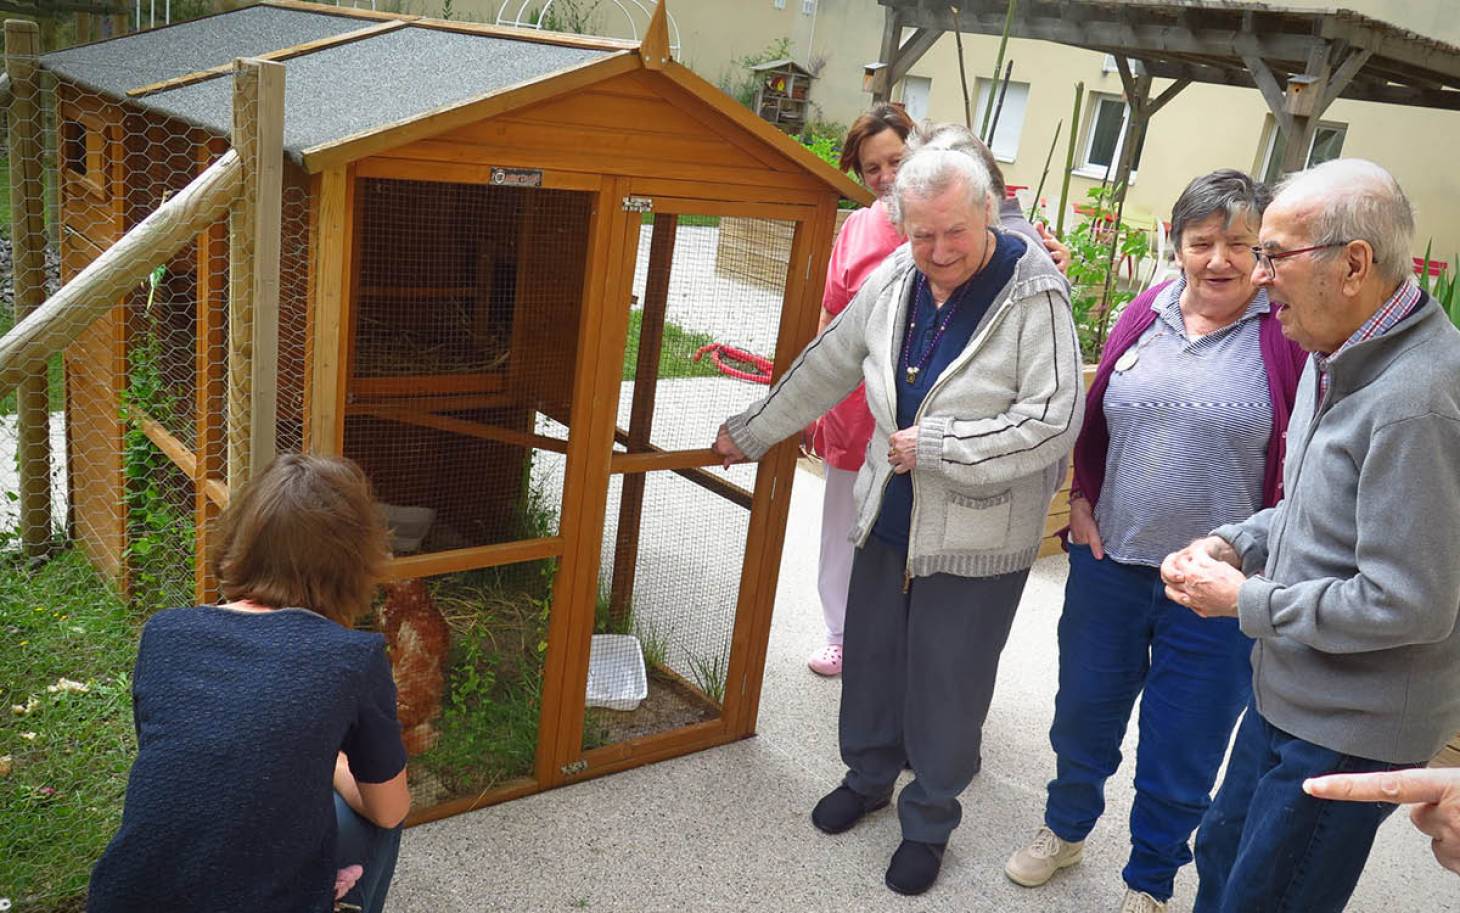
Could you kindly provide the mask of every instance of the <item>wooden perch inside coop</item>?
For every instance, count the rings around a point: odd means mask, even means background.
[[[396,407],[371,405],[356,407],[352,412],[391,420],[405,424],[445,431],[450,433],[532,449],[538,449],[563,454],[567,453],[567,441],[502,427],[489,425],[431,413]]]

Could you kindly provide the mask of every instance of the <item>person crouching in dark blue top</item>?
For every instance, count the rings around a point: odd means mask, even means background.
[[[121,826],[92,872],[87,908],[90,913],[203,913],[250,910],[281,913],[330,911],[338,898],[368,912],[382,909],[410,801],[392,676],[382,636],[349,627],[368,608],[388,555],[386,534],[361,469],[344,459],[289,454],[281,456],[236,497],[224,517],[214,566],[224,603],[159,611],[143,627],[132,691],[139,752],[130,773]]]

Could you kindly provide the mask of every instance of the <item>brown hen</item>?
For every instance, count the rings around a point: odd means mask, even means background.
[[[384,601],[378,613],[379,627],[386,639],[397,689],[398,714],[407,755],[414,756],[430,750],[440,734],[433,723],[440,714],[445,681],[445,665],[449,651],[450,633],[446,620],[435,607],[423,579],[416,578],[386,584]]]

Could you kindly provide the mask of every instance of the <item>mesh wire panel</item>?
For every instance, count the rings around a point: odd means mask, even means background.
[[[717,718],[723,705],[749,522],[749,504],[758,468],[754,464],[617,476],[611,486],[601,562],[600,593],[584,748],[635,738]],[[774,357],[784,297],[786,257],[775,267],[763,259],[795,230],[792,222],[663,214],[645,219],[641,233],[618,422],[617,449],[632,452],[693,450],[709,446],[721,421],[763,397]]]
[[[158,255],[141,281],[113,282],[93,290],[98,315],[21,386],[29,392],[0,396],[0,630],[12,648],[0,663],[0,785],[0,894],[21,909],[70,908],[118,822],[127,773],[135,751],[129,686],[140,623],[158,608],[195,602],[195,546],[202,475],[221,478],[222,463],[205,459],[206,435],[200,412],[209,379],[227,376],[227,208],[209,207],[219,221],[170,255]],[[0,332],[5,332],[197,177],[227,146],[227,141],[40,71],[34,94],[22,86],[10,111],[4,166],[8,173],[10,211],[20,225],[4,224]],[[222,400],[207,411],[209,428],[227,422]]]
[[[409,780],[414,807],[419,811],[455,799],[479,796],[507,781],[532,775],[538,740],[540,703],[551,593],[557,566],[555,559],[393,582],[384,588],[374,622],[386,636],[398,690],[398,709],[411,769]]]
[[[366,178],[360,182],[359,270],[345,434],[345,453],[365,468],[394,525],[396,550],[431,552],[497,544],[557,534],[562,475],[547,472],[567,450],[565,421],[570,408],[591,196],[578,192]]]

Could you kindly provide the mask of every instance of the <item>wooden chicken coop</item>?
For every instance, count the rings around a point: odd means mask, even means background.
[[[364,466],[394,533],[393,576],[374,623],[388,635],[411,755],[416,822],[746,737],[753,733],[795,457],[794,444],[781,445],[759,464],[722,469],[707,448],[720,421],[765,393],[755,377],[723,369],[725,353],[752,353],[779,375],[814,332],[838,200],[868,201],[863,190],[670,57],[661,7],[642,45],[291,2],[272,2],[49,55],[40,64],[54,82],[66,280],[226,153],[239,115],[232,60],[250,56],[283,64],[281,208],[278,233],[276,419],[261,431],[278,449],[344,455]],[[96,565],[131,587],[144,585],[146,518],[176,513],[193,599],[211,600],[210,523],[228,499],[229,361],[244,351],[230,341],[229,295],[240,280],[221,219],[120,299],[65,350],[71,535]],[[790,255],[775,282],[746,282],[716,260],[761,247],[763,239],[791,235]],[[171,488],[131,476],[138,464],[174,480]],[[721,219],[741,222],[736,242],[719,237]]]

